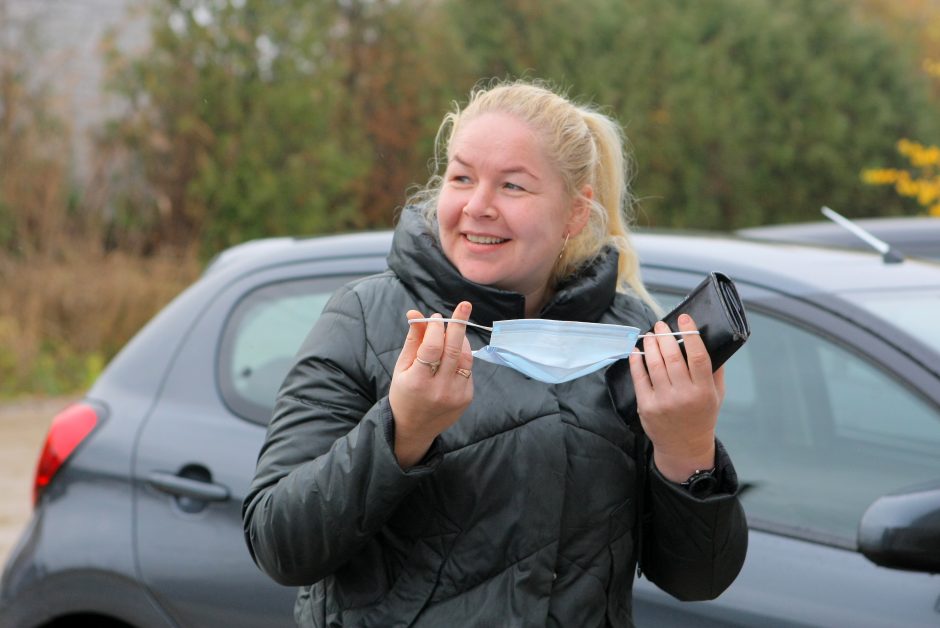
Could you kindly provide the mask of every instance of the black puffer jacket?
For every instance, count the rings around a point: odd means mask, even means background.
[[[495,320],[524,318],[523,296],[466,282],[443,255],[414,210],[406,210],[395,235],[388,272],[352,283],[335,294],[298,354],[298,361],[284,382],[244,509],[245,532],[252,555],[262,569],[280,583],[302,586],[294,613],[302,626],[631,626],[631,592],[636,556],[633,530],[636,518],[634,440],[627,418],[615,409],[603,370],[561,385],[542,384],[508,368],[476,360],[474,367],[474,401],[457,423],[439,437],[422,463],[406,472],[399,468],[391,446],[394,426],[387,398],[393,368],[407,331],[404,315],[408,309],[448,315],[461,299],[473,303],[473,320],[488,327]],[[644,538],[644,570],[653,581],[680,599],[704,599],[718,596],[738,574],[746,552],[746,526],[730,461],[718,445],[723,494],[698,501],[651,469],[646,505],[649,526]],[[547,318],[650,326],[653,313],[636,298],[615,293],[617,257],[611,252],[558,290],[541,315]],[[486,334],[467,329],[473,350],[487,344]]]

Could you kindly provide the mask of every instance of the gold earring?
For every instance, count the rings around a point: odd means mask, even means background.
[[[570,231],[569,233],[566,233],[565,238],[562,249],[561,250],[559,254],[558,258],[560,261],[562,257],[568,241],[570,235]]]

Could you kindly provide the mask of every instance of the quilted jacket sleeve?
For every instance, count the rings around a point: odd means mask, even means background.
[[[743,565],[747,549],[748,531],[744,512],[737,497],[738,483],[731,461],[720,442],[716,442],[717,474],[721,481],[716,493],[704,499],[696,499],[682,487],[664,478],[651,462],[646,500],[646,522],[642,564],[647,578],[678,599],[688,601],[715,599],[733,582]]]
[[[295,364],[281,388],[267,435],[258,459],[256,473],[243,505],[243,525],[249,549],[258,566],[277,582],[287,585],[307,585],[317,582],[343,565],[382,527],[396,507],[422,477],[431,472],[441,459],[434,446],[422,464],[403,472],[391,448],[393,421],[387,397],[376,398],[380,383],[391,379],[367,344],[360,298],[349,288],[339,291],[331,300],[301,348]]]
[[[719,480],[717,492],[705,499],[697,499],[680,486],[663,477],[649,459],[637,462],[645,471],[641,489],[638,540],[641,570],[649,580],[674,597],[686,601],[715,599],[733,582],[743,565],[747,550],[748,534],[745,514],[737,496],[739,487],[736,473],[730,458],[721,443],[716,441],[716,470]],[[607,373],[608,384],[614,406],[642,443],[649,443],[639,426],[632,381],[627,360],[622,360],[611,366]],[[641,443],[640,451],[647,450]]]

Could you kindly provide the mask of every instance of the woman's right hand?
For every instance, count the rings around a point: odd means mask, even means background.
[[[389,393],[389,400],[395,423],[395,437],[394,450],[400,466],[406,470],[418,463],[427,452],[436,437],[456,422],[473,400],[473,383],[470,375],[473,361],[470,345],[466,337],[466,325],[455,323],[432,322],[428,323],[412,323],[395,367]],[[471,304],[463,301],[454,310],[452,319],[468,320],[471,312]],[[414,309],[407,312],[407,319],[425,318],[423,314]],[[431,318],[441,318],[441,314],[434,314]]]

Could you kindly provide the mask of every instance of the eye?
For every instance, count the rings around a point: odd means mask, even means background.
[[[452,182],[462,184],[469,184],[471,181],[470,177],[466,175],[454,175],[450,178]]]
[[[507,181],[504,185],[505,188],[514,191],[525,191],[525,188],[522,187],[514,183],[508,182]]]

